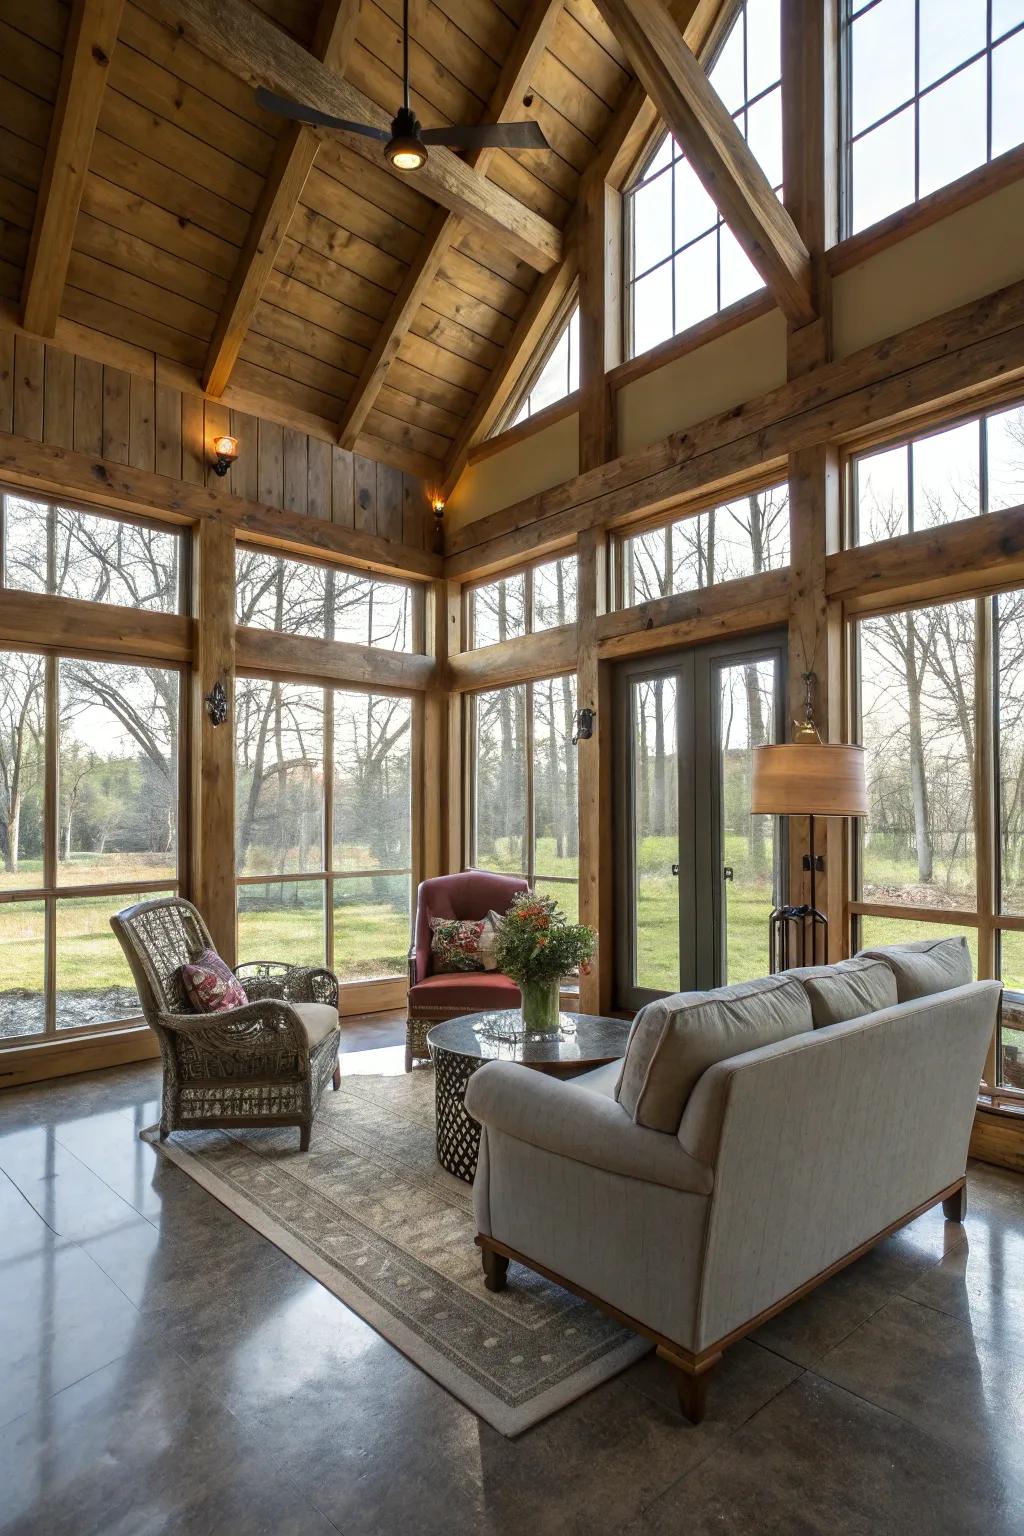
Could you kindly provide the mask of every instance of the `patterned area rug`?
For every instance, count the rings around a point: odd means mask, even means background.
[[[510,1267],[508,1289],[493,1295],[484,1288],[469,1186],[450,1175],[435,1162],[433,1074],[422,1069],[406,1076],[344,1076],[340,1092],[324,1093],[307,1154],[298,1153],[296,1130],[179,1131],[160,1145],[154,1126],[141,1135],[217,1198],[284,1251],[432,1377],[504,1435],[515,1436],[624,1369],[651,1347],[571,1294],[516,1264]]]

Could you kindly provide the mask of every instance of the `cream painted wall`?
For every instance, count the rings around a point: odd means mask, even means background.
[[[446,528],[452,530],[572,478],[579,474],[579,417],[575,412],[530,436],[480,460],[462,474],[447,503],[445,518]]]
[[[836,277],[833,286],[833,336],[835,356],[843,357],[867,345],[1024,278],[1024,180],[1004,188],[914,234]]]
[[[630,452],[759,395],[786,382],[786,326],[781,312],[775,310],[712,340],[623,387],[618,394],[619,453]]]

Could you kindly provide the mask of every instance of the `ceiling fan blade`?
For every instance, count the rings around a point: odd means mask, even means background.
[[[256,92],[257,103],[266,110],[299,122],[358,134],[382,141],[390,139],[390,131],[365,124],[336,117],[311,106],[299,103],[260,87]]]
[[[423,130],[421,136],[424,143],[442,145],[458,150],[473,150],[486,148],[538,150],[548,149],[549,145],[540,126],[532,121],[514,123],[466,125],[453,125],[449,127]]]

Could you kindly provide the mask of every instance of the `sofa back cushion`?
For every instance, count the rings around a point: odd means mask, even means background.
[[[882,959],[893,970],[899,1003],[945,991],[973,981],[972,965],[965,935],[952,937],[929,939],[862,950],[857,958]]]
[[[675,994],[648,1005],[638,1013],[632,1028],[615,1097],[637,1125],[670,1133],[676,1133],[689,1096],[706,1069],[715,1063],[813,1029],[812,1010],[802,983],[787,976],[778,975],[712,991]]]
[[[784,973],[801,981],[807,994],[812,1012],[814,1027],[818,1028],[865,1016],[896,1004],[898,999],[895,975],[890,965],[882,958],[863,955],[830,965],[796,968]]]

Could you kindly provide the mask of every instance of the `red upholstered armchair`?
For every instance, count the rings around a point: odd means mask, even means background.
[[[425,1036],[432,1025],[457,1016],[493,1009],[518,1008],[521,1002],[520,990],[511,979],[499,973],[482,971],[432,974],[430,918],[482,919],[490,909],[504,914],[515,895],[528,889],[525,879],[478,870],[424,880],[418,887],[415,937],[411,953],[405,1067],[410,1072],[414,1060],[430,1059]]]

